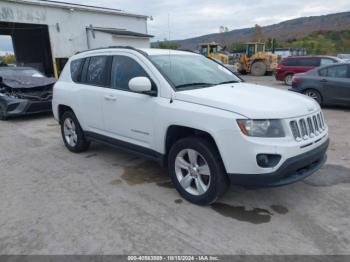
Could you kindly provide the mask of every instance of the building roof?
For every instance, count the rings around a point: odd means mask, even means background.
[[[4,1],[21,4],[26,4],[42,6],[69,9],[74,9],[83,11],[94,12],[106,13],[122,15],[127,16],[138,17],[147,19],[146,18],[149,16],[144,15],[129,13],[119,9],[110,8],[79,4],[63,2],[59,1],[49,0],[4,0]]]
[[[135,32],[122,29],[112,28],[93,27],[88,27],[86,28],[95,31],[107,33],[115,35],[124,36],[129,36],[145,38],[150,38],[155,36],[147,34]]]

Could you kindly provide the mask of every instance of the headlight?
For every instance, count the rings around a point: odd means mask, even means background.
[[[284,137],[285,133],[282,124],[280,120],[257,120],[243,119],[241,120],[237,120],[238,125],[240,129],[245,135],[255,137],[271,137],[269,138]]]

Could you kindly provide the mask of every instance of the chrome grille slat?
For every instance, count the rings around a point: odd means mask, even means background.
[[[322,112],[317,113],[310,116],[300,118],[292,120],[289,123],[294,139],[299,142],[303,140],[307,140],[316,137],[323,133],[326,128],[326,124],[325,124]]]

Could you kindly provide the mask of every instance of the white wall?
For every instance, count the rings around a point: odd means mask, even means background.
[[[9,22],[44,24],[48,25],[53,56],[56,57],[69,57],[78,51],[84,50],[88,49],[87,43],[86,28],[91,25],[94,27],[103,27],[124,29],[140,33],[147,34],[147,17],[142,17],[128,16],[117,14],[103,13],[79,10],[75,9],[71,10],[55,7],[42,6],[25,3],[21,3],[1,1],[0,7],[0,21]],[[149,47],[149,39],[126,38],[120,39],[104,33],[96,33],[97,38],[91,42],[92,47],[99,47],[117,45],[128,45],[138,47]]]
[[[137,48],[146,48],[150,46],[149,39],[145,38],[127,37],[114,35],[107,33],[96,31],[94,31],[95,38],[94,39],[91,31],[89,31],[89,34],[90,48],[97,48],[109,46],[131,46]],[[108,43],[107,45],[105,44]]]

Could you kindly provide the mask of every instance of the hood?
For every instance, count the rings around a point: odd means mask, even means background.
[[[237,83],[233,84],[228,84],[204,88],[175,92],[175,99],[187,102],[194,103],[217,108],[233,112],[252,119],[275,119],[290,118],[302,116],[309,114],[319,109],[319,105],[312,99],[303,95],[289,91],[247,83]]]
[[[52,85],[56,82],[56,78],[41,77],[21,76],[17,76],[15,77],[6,77],[0,78],[2,84],[8,87],[16,89],[27,88],[31,88],[42,87],[50,85]]]

